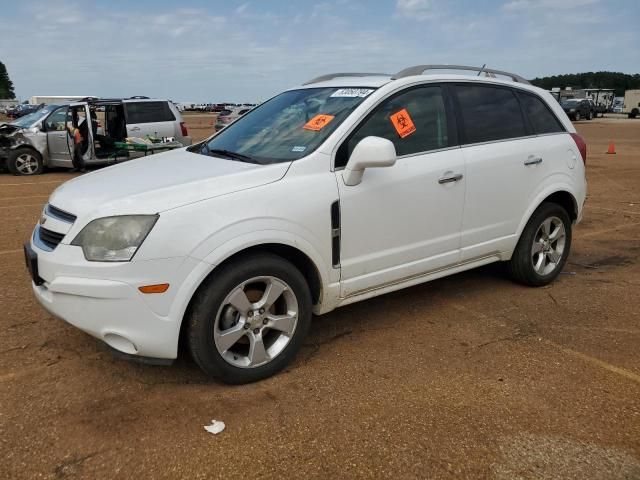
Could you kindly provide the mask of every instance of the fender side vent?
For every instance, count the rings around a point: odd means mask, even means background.
[[[337,201],[333,202],[331,206],[331,228],[332,250],[332,266],[335,268],[339,268],[340,264],[340,237],[341,233],[340,228],[340,204],[338,199]]]

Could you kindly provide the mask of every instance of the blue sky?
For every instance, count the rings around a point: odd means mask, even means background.
[[[36,1],[22,0],[2,3],[0,58],[7,66],[18,96],[24,99],[32,95],[155,96],[181,101],[259,101],[319,74],[337,71],[383,71],[392,73],[412,64],[435,63],[482,65],[512,71],[526,77],[586,71],[607,70],[640,73],[640,0],[239,0],[174,0],[102,1],[78,0]]]

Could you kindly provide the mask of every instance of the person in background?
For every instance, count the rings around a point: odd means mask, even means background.
[[[69,133],[72,137],[74,142],[74,146],[72,160],[73,167],[72,172],[78,172],[85,173],[86,171],[83,155],[89,137],[88,132],[88,126],[86,121],[83,117],[78,120],[76,115],[74,115],[72,126],[68,127]]]

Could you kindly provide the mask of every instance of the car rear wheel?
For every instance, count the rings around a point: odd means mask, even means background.
[[[44,168],[42,158],[40,154],[34,150],[23,148],[19,148],[10,153],[7,160],[7,167],[9,171],[15,175],[34,175],[41,174]]]
[[[264,379],[278,372],[291,361],[301,346],[310,324],[312,303],[310,291],[304,277],[296,267],[283,258],[269,254],[250,255],[223,266],[208,279],[198,291],[187,319],[189,348],[196,363],[208,374],[229,383],[240,384]]]
[[[565,209],[556,203],[543,203],[534,213],[525,227],[508,266],[512,278],[521,283],[532,286],[539,286],[546,285],[553,281],[563,269],[569,254],[572,236],[571,221]]]

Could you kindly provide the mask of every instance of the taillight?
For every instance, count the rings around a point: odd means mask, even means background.
[[[578,134],[576,133],[572,133],[570,134],[574,141],[581,155],[584,164],[586,165],[587,153],[587,147],[586,143],[582,137]]]
[[[188,136],[188,131],[185,122],[180,122],[181,134],[181,135],[185,137]]]

